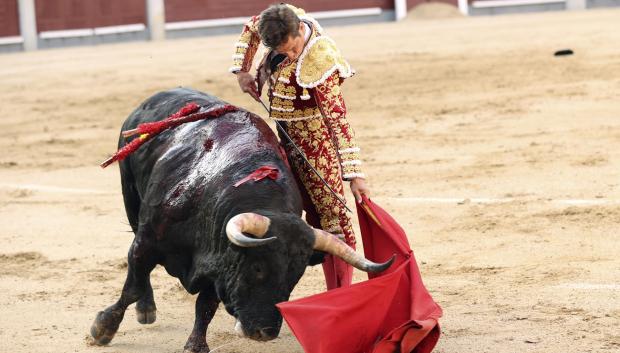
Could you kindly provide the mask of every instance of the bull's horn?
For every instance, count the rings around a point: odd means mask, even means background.
[[[331,233],[318,229],[314,229],[315,240],[314,249],[326,252],[342,259],[349,264],[358,269],[365,272],[381,272],[389,268],[395,259],[396,255],[393,255],[391,259],[383,263],[375,263],[369,260],[357,253],[350,247]]]
[[[231,218],[226,225],[226,231],[228,238],[232,243],[241,247],[256,247],[270,243],[276,240],[276,237],[262,238],[267,232],[271,222],[269,218],[255,213],[242,213]],[[243,234],[244,232],[255,236],[256,238],[249,237]]]

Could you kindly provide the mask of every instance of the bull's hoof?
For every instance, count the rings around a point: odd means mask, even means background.
[[[195,350],[187,349],[187,348],[183,350],[183,353],[209,353],[210,351],[210,350],[207,346],[205,349],[199,350]]]
[[[210,349],[206,343],[202,344],[186,344],[184,348],[183,353],[209,353]]]
[[[121,320],[117,319],[114,314],[110,314],[103,311],[98,313],[98,314],[90,330],[91,335],[94,339],[93,343],[97,345],[106,345],[110,343],[118,329]]]
[[[156,320],[156,309],[143,311],[139,309],[141,308],[136,307],[136,309],[137,321],[141,324],[153,324]]]

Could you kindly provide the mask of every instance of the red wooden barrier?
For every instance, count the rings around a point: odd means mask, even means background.
[[[17,0],[0,0],[0,37],[15,36],[20,36],[19,24],[18,9],[17,4]]]
[[[165,0],[166,22],[173,22],[236,17],[247,17],[258,14],[267,7],[277,1],[271,0],[255,0],[251,1],[243,0],[211,1],[207,0]],[[328,11],[379,7],[385,9],[394,9],[394,0],[344,0],[340,1],[326,0],[289,0],[287,2],[299,7],[303,8],[307,11]]]
[[[146,0],[35,0],[37,26],[38,32],[59,30],[91,28],[142,23],[146,23]],[[258,14],[275,0],[228,0],[224,1],[208,0],[165,0],[166,22],[173,22],[236,17],[247,17]],[[384,9],[394,9],[394,0],[345,0],[341,1],[325,0],[289,0],[289,3],[310,11],[329,11],[378,7]],[[20,35],[17,0],[0,0],[0,37],[7,36],[16,36]],[[429,0],[407,0],[408,10]],[[432,0],[451,4],[457,6],[457,0]]]
[[[414,7],[424,3],[436,2],[448,4],[452,5],[458,8],[458,0],[411,0],[407,0],[407,9],[410,10]],[[469,0],[469,2],[470,2],[474,0]]]
[[[146,23],[146,4],[145,0],[36,0],[36,16],[38,32],[47,31],[90,28],[121,25],[141,23]]]

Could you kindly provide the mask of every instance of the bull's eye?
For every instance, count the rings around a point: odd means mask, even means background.
[[[265,276],[265,272],[263,268],[260,264],[253,264],[252,268],[255,275],[257,279],[263,279]]]

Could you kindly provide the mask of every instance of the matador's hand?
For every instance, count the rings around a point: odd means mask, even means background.
[[[367,186],[364,179],[360,178],[353,178],[350,183],[351,190],[355,198],[357,203],[361,203],[362,201],[362,194],[366,196],[366,197],[370,197],[370,190]]]
[[[260,102],[260,96],[254,78],[251,74],[247,72],[240,71],[236,74],[238,81],[239,85],[242,91],[249,94],[251,96],[257,101]]]

